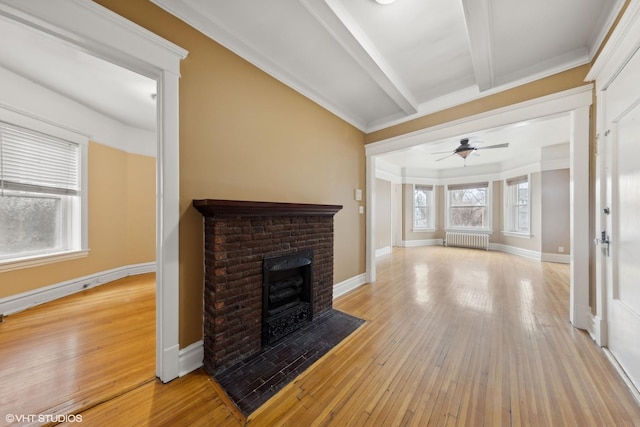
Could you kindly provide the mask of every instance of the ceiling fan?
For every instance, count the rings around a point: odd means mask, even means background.
[[[483,147],[474,146],[469,144],[469,138],[464,138],[460,140],[460,145],[452,151],[439,152],[435,152],[430,154],[443,154],[447,153],[448,155],[435,161],[440,161],[457,154],[459,156],[465,159],[465,167],[466,165],[466,158],[472,153],[478,150],[483,149],[505,148],[509,146],[509,143],[505,143],[499,144]]]

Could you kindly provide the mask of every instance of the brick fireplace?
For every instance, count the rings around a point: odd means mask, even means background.
[[[193,205],[204,217],[204,366],[211,373],[260,351],[264,340],[263,316],[265,277],[265,265],[273,265],[272,259],[280,259],[295,264],[302,257],[312,260],[312,273],[301,274],[311,281],[309,295],[298,298],[312,310],[304,316],[311,318],[332,308],[333,286],[333,217],[343,207],[335,205],[329,205],[253,202],[205,199],[193,201]],[[286,308],[291,313],[288,318],[301,317],[302,309]],[[286,281],[297,282],[297,278],[285,277],[278,286],[287,285]]]

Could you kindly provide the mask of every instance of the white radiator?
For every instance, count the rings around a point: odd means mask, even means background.
[[[479,248],[487,250],[489,249],[489,234],[477,233],[451,232],[446,232],[445,237],[446,246],[452,246],[474,248]]]

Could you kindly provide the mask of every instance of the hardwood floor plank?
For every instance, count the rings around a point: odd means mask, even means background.
[[[294,419],[302,425],[407,425],[610,425],[639,423],[640,410],[621,380],[613,374],[604,354],[585,333],[574,329],[568,322],[568,266],[535,262],[501,253],[449,248],[394,249],[392,254],[378,259],[378,282],[355,290],[334,302],[337,308],[368,320],[367,328],[361,328],[345,348],[353,354],[366,353],[377,363],[358,364],[359,370],[348,370],[359,359],[345,355],[349,363],[340,367],[355,378],[350,382],[323,363],[318,363],[312,372],[305,373],[305,381],[314,385],[313,400],[305,401],[303,408],[292,408],[296,415]],[[248,417],[257,426],[270,413],[271,401],[258,413]],[[361,339],[360,334],[374,335],[377,339]],[[606,378],[592,379],[600,374]]]
[[[378,282],[360,287],[336,300],[333,307],[364,319],[366,323],[246,419],[233,407],[215,382],[202,369],[165,385],[154,379],[154,298],[132,289],[98,297],[102,303],[91,307],[89,316],[71,314],[89,303],[80,300],[64,302],[65,307],[29,310],[19,322],[11,318],[0,326],[0,382],[0,408],[6,413],[44,411],[82,414],[85,425],[154,426],[162,425],[281,426],[565,426],[640,426],[640,407],[603,352],[585,332],[574,329],[569,322],[569,269],[567,265],[537,262],[502,253],[454,248],[429,247],[397,249],[378,259]],[[109,306],[123,306],[131,311],[115,312]]]
[[[0,412],[19,414],[63,414],[76,412],[138,386],[155,378],[155,275],[148,274],[127,278],[84,291],[7,317],[0,327],[0,383],[4,385],[0,390]],[[0,417],[1,424],[5,417]]]

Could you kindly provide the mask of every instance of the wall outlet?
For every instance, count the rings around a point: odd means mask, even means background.
[[[359,212],[360,214],[364,214],[364,206],[359,206]]]
[[[560,246],[559,248],[558,246],[558,252],[560,253],[564,253],[564,247]]]

